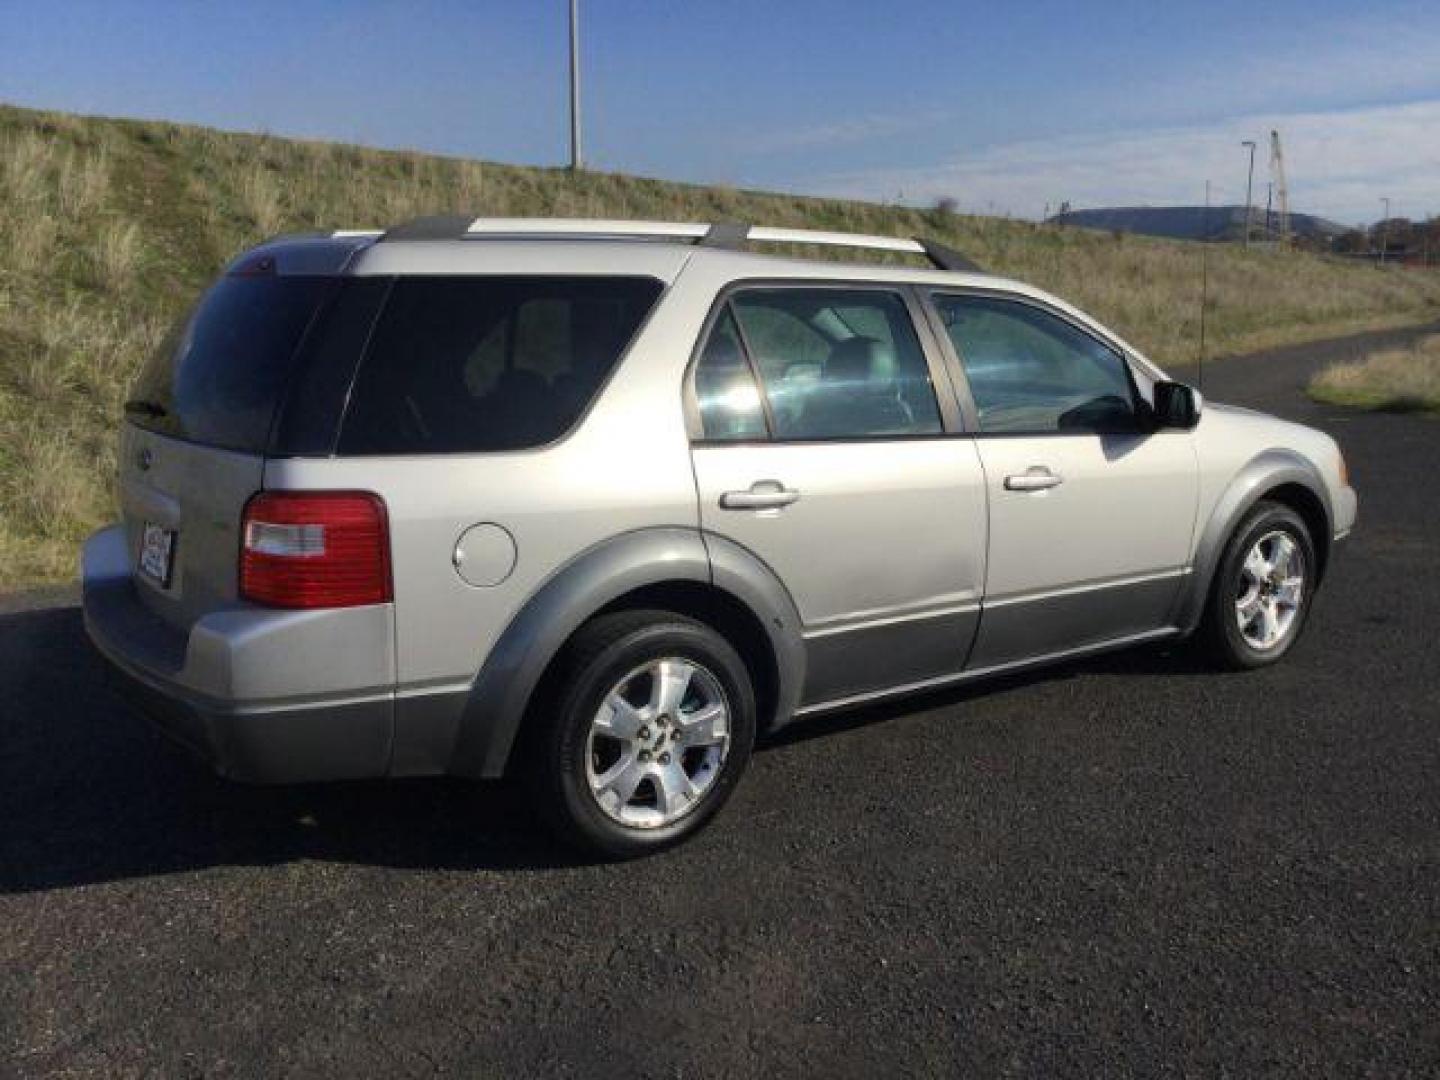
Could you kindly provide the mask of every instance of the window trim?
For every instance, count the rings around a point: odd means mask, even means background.
[[[727,297],[722,305],[711,329],[711,333],[724,317],[728,317],[735,332],[744,362],[759,396],[762,417],[765,430],[765,442],[775,440],[776,424],[773,405],[767,392],[747,334],[732,301],[734,297]],[[711,335],[707,333],[701,355],[708,350]],[[715,439],[716,442],[740,441],[736,440]],[[702,428],[704,418],[702,412],[700,417]],[[699,359],[695,365],[698,373]]]
[[[692,446],[820,445],[904,441],[951,438],[971,434],[941,344],[936,339],[923,299],[914,284],[873,279],[779,278],[746,278],[733,280],[717,291],[694,344],[682,380],[682,403],[686,429]],[[768,392],[753,356],[738,314],[733,315],[746,361],[761,395],[768,433],[765,438],[709,439],[705,436],[695,384],[696,371],[717,322],[737,294],[748,291],[777,291],[785,289],[851,292],[885,292],[899,297],[909,318],[925,363],[941,422],[940,431],[805,438],[776,437]]]
[[[1030,438],[1132,436],[1158,433],[1151,423],[1153,412],[1151,404],[1140,391],[1134,369],[1137,359],[1129,350],[1055,306],[1035,297],[1002,289],[960,286],[928,285],[922,289],[926,314],[948,364],[971,433],[978,438]],[[946,328],[935,299],[940,296],[997,300],[1028,307],[1055,318],[1114,353],[1123,364],[1137,421],[1135,428],[1101,430],[984,431],[982,427],[961,352]]]
[[[306,352],[300,358],[300,366],[286,391],[285,398],[273,421],[266,453],[269,458],[335,458],[338,453],[338,443],[361,364],[368,353],[379,318],[388,303],[395,279],[391,276],[340,275],[331,305],[340,303],[344,290],[354,287],[350,283],[380,282],[378,294],[373,300],[359,348],[350,358],[337,357],[330,362],[336,366],[338,398],[331,402],[333,413],[322,427],[316,424],[317,417],[312,412],[307,414],[295,398],[304,377],[316,370],[317,360],[326,347],[323,338],[318,347],[312,347],[310,340],[314,327],[307,331]],[[293,448],[304,438],[296,438],[297,430],[303,433],[308,425],[314,425],[314,431],[324,431],[323,448],[301,452]]]

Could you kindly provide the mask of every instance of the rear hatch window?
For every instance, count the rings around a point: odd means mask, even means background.
[[[537,447],[557,440],[575,425],[608,377],[662,290],[659,282],[649,278],[475,277],[400,277],[394,283],[356,377],[339,440],[339,453],[352,455],[503,451]]]
[[[265,452],[277,409],[293,375],[302,339],[336,282],[335,277],[231,274],[223,277],[205,293],[192,313],[176,325],[140,378],[125,410],[130,420],[143,428],[203,445],[251,453]]]

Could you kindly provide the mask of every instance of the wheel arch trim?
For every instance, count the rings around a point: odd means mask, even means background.
[[[717,587],[748,608],[767,632],[778,681],[775,721],[790,716],[797,704],[804,673],[804,655],[798,614],[788,593],[770,568],[742,548],[696,530],[677,526],[641,529],[606,540],[577,555],[539,586],[508,624],[485,659],[465,698],[448,773],[465,776],[494,777],[504,774],[531,699],[548,667],[575,631],[598,612],[638,590],[676,581]]]
[[[1312,542],[1322,551],[1328,547],[1335,519],[1333,503],[1323,477],[1313,462],[1294,450],[1274,448],[1259,453],[1238,470],[1217,502],[1199,534],[1192,563],[1193,569],[1189,586],[1178,596],[1175,625],[1187,632],[1193,631],[1201,622],[1213,579],[1226,544],[1243,517],[1260,501],[1276,489],[1290,485],[1299,486],[1316,498],[1325,518],[1324,535],[1312,537]]]

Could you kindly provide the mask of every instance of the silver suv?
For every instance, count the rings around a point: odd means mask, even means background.
[[[1093,319],[1037,289],[976,272],[957,253],[929,242],[804,231],[670,223],[430,218],[380,232],[280,238],[241,256],[203,297],[139,381],[121,435],[121,523],[94,534],[83,549],[84,607],[89,635],[148,713],[228,777],[277,782],[440,774],[490,778],[524,768],[540,805],[566,836],[609,856],[649,850],[698,830],[734,790],[758,734],[812,715],[1092,652],[1201,631],[1223,663],[1246,668],[1276,662],[1294,645],[1334,547],[1351,529],[1357,506],[1337,444],[1323,433],[1244,410],[1206,404]],[[936,270],[783,259],[743,250],[766,240],[927,254]]]

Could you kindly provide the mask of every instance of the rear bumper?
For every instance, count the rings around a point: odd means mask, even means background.
[[[146,606],[131,575],[123,530],[114,526],[93,535],[85,544],[82,575],[84,620],[89,638],[108,662],[122,695],[176,740],[197,753],[222,775],[247,782],[284,783],[381,776],[390,770],[394,704],[393,613],[389,605],[314,612],[291,612],[239,607],[203,616],[186,630],[167,623]]]

